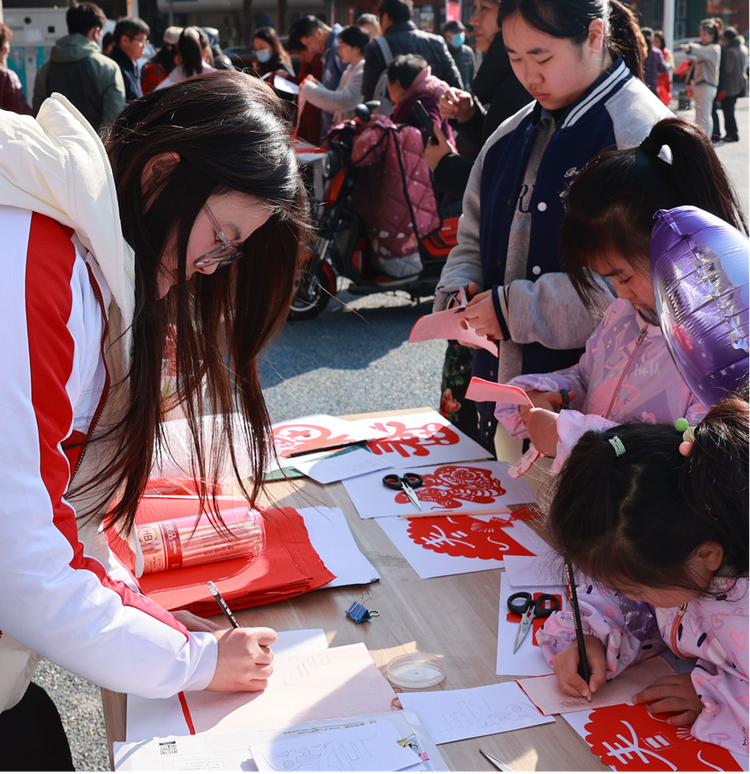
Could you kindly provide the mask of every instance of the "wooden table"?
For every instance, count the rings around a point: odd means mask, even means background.
[[[357,543],[381,575],[380,581],[366,585],[320,590],[270,605],[234,612],[241,625],[267,625],[280,631],[324,628],[331,648],[363,641],[381,671],[394,656],[417,651],[439,654],[446,661],[447,671],[445,682],[429,690],[470,688],[513,679],[495,674],[500,578],[500,569],[421,580],[373,519],[361,520],[341,483],[322,486],[306,478],[268,484],[266,498],[269,505],[295,507],[333,506],[343,509]],[[480,746],[517,770],[608,770],[581,739],[561,718],[553,724],[441,745],[440,752],[454,771],[495,770],[479,752]],[[113,741],[124,741],[126,696],[102,690],[110,756]],[[344,611],[368,589],[372,595],[367,607],[379,610],[379,617],[359,626],[345,616]],[[366,416],[384,416],[411,412],[384,412]]]

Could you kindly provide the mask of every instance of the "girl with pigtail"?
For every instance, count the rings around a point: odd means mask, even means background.
[[[576,362],[597,323],[579,299],[561,266],[557,244],[564,211],[562,196],[576,173],[594,156],[606,149],[631,147],[640,143],[659,119],[672,115],[642,81],[642,35],[633,13],[620,0],[500,0],[498,22],[513,71],[535,100],[503,123],[486,142],[474,164],[464,196],[457,246],[452,250],[437,287],[435,311],[451,306],[460,288],[465,287],[472,298],[465,317],[480,335],[499,341],[499,358],[484,350],[474,352],[473,375],[504,383],[515,376],[567,367]],[[479,437],[492,448],[496,424],[493,403],[479,403]],[[607,304],[612,298],[609,288],[601,287]]]
[[[592,580],[577,587],[586,652],[591,675],[588,685],[578,673],[579,655],[571,613],[554,613],[537,636],[544,654],[554,668],[561,690],[572,696],[586,696],[617,676],[629,665],[670,648],[680,658],[697,659],[691,672],[662,678],[633,697],[633,703],[647,705],[650,713],[669,713],[668,724],[691,727],[692,736],[747,756],[748,722],[748,395],[722,399],[695,428],[682,429],[686,420],[670,425],[633,424],[584,434],[563,466],[549,513],[548,536],[555,548]]]
[[[586,350],[576,366],[547,374],[526,374],[509,382],[527,391],[536,408],[497,403],[496,416],[514,438],[529,437],[538,453],[555,458],[551,471],[556,474],[575,443],[587,429],[600,429],[628,422],[669,423],[682,416],[695,424],[707,411],[684,382],[670,355],[656,317],[650,266],[650,244],[656,211],[690,204],[721,218],[730,227],[747,230],[739,204],[711,142],[699,128],[684,119],[672,118],[658,122],[638,148],[606,152],[592,161],[576,179],[565,196],[566,214],[560,231],[560,253],[570,281],[587,308],[596,313],[602,275],[613,283],[617,296],[586,343]],[[561,390],[568,391],[571,410],[557,413]],[[672,160],[662,158],[662,149]]]

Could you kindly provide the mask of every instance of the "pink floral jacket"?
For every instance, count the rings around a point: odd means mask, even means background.
[[[570,410],[560,412],[558,420],[558,453],[552,468],[553,473],[557,473],[582,433],[592,429],[602,429],[630,422],[669,423],[683,416],[694,426],[707,412],[684,382],[671,357],[659,326],[648,323],[628,300],[616,299],[607,309],[604,317],[587,341],[585,351],[578,364],[570,368],[545,374],[525,374],[508,382],[525,390],[558,391],[565,389],[577,393]],[[514,438],[529,437],[516,405],[498,402],[495,415]]]
[[[669,648],[679,657],[696,660],[691,674],[693,685],[705,707],[690,730],[694,737],[726,748],[735,753],[748,756],[748,578],[715,577],[707,589],[715,596],[701,596],[678,608],[655,608],[626,598],[610,589],[593,583],[577,587],[584,634],[596,637],[606,646],[607,678],[613,679],[629,665]],[[548,664],[558,652],[576,641],[572,612],[561,612],[552,614],[536,636]]]

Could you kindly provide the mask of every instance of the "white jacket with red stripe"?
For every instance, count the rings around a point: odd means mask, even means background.
[[[97,526],[79,529],[76,518],[86,503],[66,496],[74,471],[76,486],[91,477],[106,456],[94,445],[78,464],[76,448],[65,451],[66,441],[105,426],[119,399],[108,386],[119,381],[123,368],[120,352],[130,349],[120,336],[129,328],[134,306],[133,253],[122,237],[113,177],[104,148],[87,122],[66,99],[57,94],[43,104],[37,120],[0,110],[0,233],[3,239],[0,308],[5,333],[0,339],[0,402],[4,439],[0,449],[0,711],[14,706],[23,695],[40,654],[68,670],[108,689],[152,697],[168,697],[182,690],[203,690],[215,672],[219,644],[210,633],[188,633],[172,616],[138,591],[135,580],[111,555]]]

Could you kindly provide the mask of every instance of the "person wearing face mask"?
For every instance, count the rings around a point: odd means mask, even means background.
[[[256,63],[255,70],[262,76],[273,72],[284,71],[280,74],[295,76],[290,57],[282,45],[277,32],[273,27],[267,26],[256,29],[254,34],[253,43]]]
[[[476,63],[474,52],[466,43],[466,28],[460,20],[448,22],[444,27],[444,36],[448,44],[448,49],[461,75],[464,86],[468,92],[472,94],[471,87],[476,71]]]

